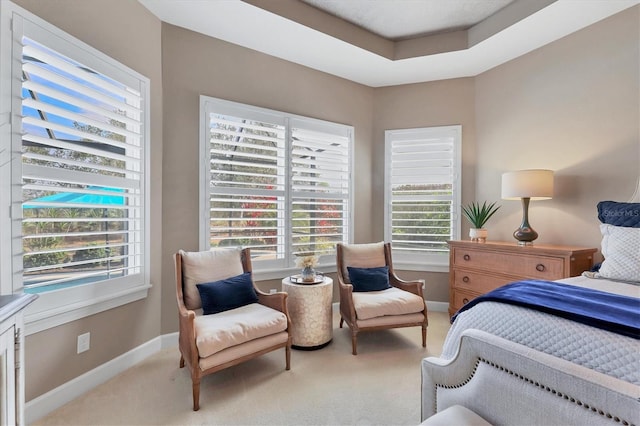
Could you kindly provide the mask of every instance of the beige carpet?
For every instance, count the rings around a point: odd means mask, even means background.
[[[188,370],[178,368],[179,355],[177,348],[165,349],[34,423],[38,425],[132,425],[155,424],[180,425],[415,425],[420,423],[420,361],[427,356],[439,356],[449,326],[447,312],[434,312],[429,314],[427,349],[421,348],[420,327],[365,333],[360,333],[357,356],[352,356],[349,328],[338,329],[338,317],[334,316],[333,341],[325,348],[315,351],[292,350],[292,369],[286,372],[284,350],[280,350],[203,378],[201,384],[200,411],[192,412],[191,383]]]

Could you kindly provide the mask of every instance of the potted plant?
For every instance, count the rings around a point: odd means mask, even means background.
[[[489,204],[485,201],[481,206],[478,202],[473,202],[466,206],[462,206],[463,213],[472,226],[469,235],[473,241],[481,242],[485,242],[487,237],[487,230],[483,228],[487,222],[496,212],[501,207],[494,202]]]

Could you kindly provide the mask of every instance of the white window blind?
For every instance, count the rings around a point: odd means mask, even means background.
[[[345,238],[348,234],[350,183],[349,151],[350,147],[350,139],[348,133],[333,132],[329,129],[315,128],[309,123],[302,120],[292,120],[291,139],[291,194],[292,248],[294,253],[309,252],[319,255],[330,255],[335,253],[335,243],[346,242]]]
[[[211,98],[203,97],[203,152],[208,160],[203,169],[204,225],[206,239],[201,242],[202,249],[227,246],[251,248],[254,262],[267,268],[288,268],[294,265],[296,255],[313,252],[326,262],[332,261],[336,243],[349,241],[350,221],[352,127],[345,126]]]
[[[13,247],[15,271],[14,287],[19,281],[26,292],[39,292],[109,280],[142,281],[144,261],[144,127],[143,100],[144,81],[128,77],[124,83],[62,53],[56,49],[71,51],[68,44],[39,27],[26,21],[22,26],[24,33],[16,45],[21,51],[21,135],[14,150],[21,152],[21,166],[14,169],[14,179],[21,183],[13,194],[14,203],[21,204],[21,214],[14,216],[21,238],[15,238]]]
[[[447,126],[430,128],[391,130],[385,132],[386,146],[386,217],[385,238],[393,244],[394,256],[409,262],[430,263],[438,264],[447,261],[448,250],[447,241],[457,237],[459,230],[459,218],[458,211],[460,192],[459,170],[460,166],[460,126]]]
[[[284,144],[285,130],[283,125],[209,113],[210,148],[210,215],[209,222],[211,246],[240,246],[253,248],[253,256],[272,259],[282,255],[283,228],[283,223],[280,218],[285,207],[285,155]]]
[[[9,1],[2,1],[0,5],[0,168],[0,293],[36,292],[40,295],[25,311],[26,335],[34,333],[145,298],[150,287],[149,270],[148,194],[149,134],[149,79]]]

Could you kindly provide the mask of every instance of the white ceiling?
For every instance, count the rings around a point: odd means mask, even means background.
[[[301,0],[301,1],[354,24],[384,38],[391,40],[400,40],[449,31],[467,29],[489,17],[515,0],[339,0]]]
[[[240,0],[138,0],[162,21],[366,85],[377,87],[472,76],[476,75],[594,23],[634,5],[639,4],[640,0],[520,0],[513,1],[470,0],[315,0],[316,5],[355,23],[361,27],[368,25],[382,25],[378,29],[372,28],[368,31],[389,32],[388,38],[404,38],[411,35],[445,31],[471,25],[468,30],[469,46],[461,49],[394,60],[313,28],[311,24],[304,25],[293,20]],[[409,28],[410,16],[426,2],[431,9],[450,7],[452,2],[458,3],[458,14],[433,13],[439,23],[426,22],[422,29],[414,27]],[[494,9],[469,7],[480,3],[491,3]],[[458,18],[463,13],[471,20],[461,24]],[[429,36],[412,42],[429,43]],[[354,4],[351,8],[344,7],[344,3]],[[483,14],[493,14],[485,20]],[[442,26],[443,20],[447,21],[445,30]],[[364,9],[374,13],[365,15]],[[337,12],[338,4],[343,4]]]

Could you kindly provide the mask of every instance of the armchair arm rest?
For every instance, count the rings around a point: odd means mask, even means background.
[[[356,315],[352,297],[353,289],[353,285],[344,283],[342,279],[338,278],[338,286],[340,294],[340,311],[343,318],[351,323],[355,323],[356,319]]]
[[[421,279],[420,280],[408,281],[403,280],[394,275],[391,275],[390,280],[390,284],[395,287],[399,288],[403,290],[408,291],[417,295],[424,298],[423,295],[423,286],[425,281]]]
[[[186,309],[184,306],[179,306],[179,344],[183,357],[187,361],[193,366],[198,366],[199,353],[196,344],[196,337],[194,321],[196,316],[194,311]]]
[[[288,296],[286,292],[266,293],[256,290],[258,297],[258,303],[279,311],[284,313],[288,315],[286,300]]]

